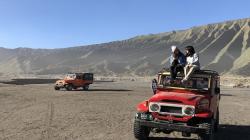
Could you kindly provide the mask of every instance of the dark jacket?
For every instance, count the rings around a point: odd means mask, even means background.
[[[179,64],[184,67],[186,64],[186,58],[184,54],[180,52],[179,53],[178,57],[177,61],[178,59],[178,64]],[[172,54],[169,59],[170,65],[171,66],[172,66],[174,59],[174,58],[173,54]]]

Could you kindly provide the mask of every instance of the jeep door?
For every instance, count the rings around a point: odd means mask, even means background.
[[[76,78],[74,84],[76,87],[81,87],[82,85],[82,79],[81,75],[76,75]]]

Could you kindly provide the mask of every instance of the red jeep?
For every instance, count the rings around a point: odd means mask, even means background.
[[[72,89],[83,88],[83,90],[87,90],[89,89],[89,85],[93,83],[93,73],[70,73],[68,74],[67,74],[65,78],[62,80],[60,80],[56,81],[54,88],[56,90],[60,90],[61,88],[65,88],[66,90],[71,91]]]
[[[214,71],[208,70],[201,70],[195,72],[189,80],[183,84],[180,82],[184,75],[180,74],[178,76],[174,83],[170,82],[170,73],[166,71],[167,72],[160,72],[158,75],[158,85],[157,89],[156,94],[149,99],[140,103],[137,107],[138,112],[136,114],[134,124],[134,135],[136,139],[143,140],[148,139],[149,133],[152,132],[162,132],[168,134],[174,131],[182,132],[182,136],[186,137],[190,137],[191,133],[198,134],[199,140],[210,140],[214,139],[214,133],[217,131],[219,123],[219,112],[220,90],[220,78],[218,73]]]

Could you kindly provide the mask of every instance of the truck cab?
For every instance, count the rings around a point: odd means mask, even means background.
[[[136,139],[142,140],[147,138],[152,131],[157,132],[172,133],[170,132],[177,131],[182,132],[183,137],[189,137],[192,133],[197,134],[200,140],[210,140],[214,138],[214,133],[217,131],[219,123],[219,112],[220,90],[220,78],[218,73],[214,71],[208,70],[200,70],[195,72],[187,82],[183,83],[181,81],[185,75],[179,74],[174,82],[170,82],[170,72],[168,71],[158,72],[158,84],[156,94],[147,100],[142,102],[138,104],[134,124],[134,135]]]

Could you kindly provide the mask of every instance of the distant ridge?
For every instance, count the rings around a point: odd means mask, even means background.
[[[168,57],[170,54],[170,45],[177,45],[182,51],[186,45],[193,45],[198,53],[199,52],[202,68],[216,70],[222,74],[229,74],[245,76],[250,76],[250,18],[246,19],[234,20],[220,23],[210,24],[203,26],[195,27],[185,30],[175,31],[157,34],[143,35],[126,40],[100,44],[60,49],[34,49],[24,48],[10,49],[0,48],[0,75],[17,75],[32,74],[36,75],[61,74],[73,71],[89,71],[100,75],[125,76],[143,76],[154,75],[162,68],[168,66]]]

